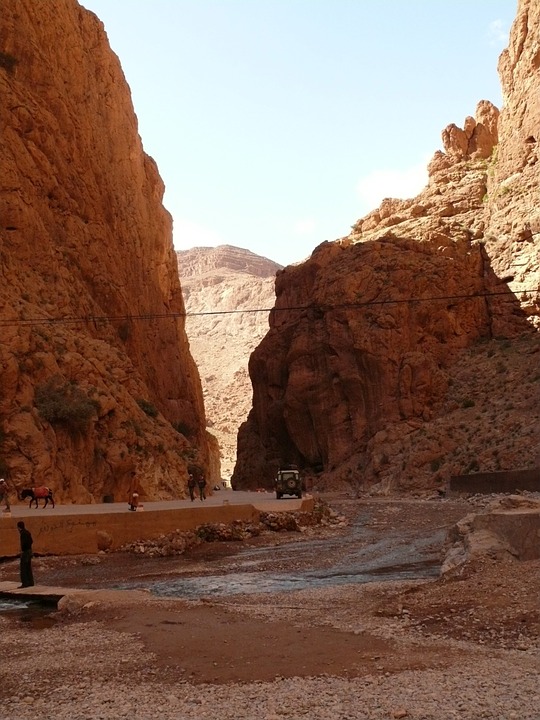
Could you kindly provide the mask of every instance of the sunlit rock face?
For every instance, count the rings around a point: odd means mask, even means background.
[[[540,27],[540,5],[532,0],[519,0],[516,20],[512,27],[508,48],[501,54],[498,67],[502,86],[504,103],[499,123],[499,142],[488,178],[485,238],[487,248],[497,273],[502,277],[512,277],[510,288],[519,294],[521,305],[535,327],[540,328],[540,268],[539,255],[540,211],[539,154],[540,132],[540,49],[538,42]]]
[[[235,487],[269,486],[279,463],[298,463],[310,486],[333,488],[345,481],[360,490],[415,490],[439,487],[454,473],[535,466],[540,460],[538,406],[540,382],[533,370],[538,344],[539,235],[537,142],[540,52],[536,42],[540,28],[540,7],[522,0],[511,34],[509,49],[502,54],[499,66],[505,99],[502,113],[488,101],[481,101],[461,127],[451,123],[442,133],[443,151],[436,151],[428,167],[429,183],[417,197],[406,200],[388,199],[354,225],[350,236],[319,246],[305,263],[278,274],[270,331],[250,358],[250,374],[253,386],[253,409],[238,435],[238,456],[233,479]]]
[[[188,347],[184,327],[184,307],[171,236],[171,218],[162,205],[163,185],[154,161],[144,153],[128,86],[99,19],[72,0],[3,0],[0,32],[1,133],[0,138],[0,315],[3,325],[0,338],[0,455],[1,469],[18,488],[44,483],[52,487],[59,499],[92,502],[107,494],[123,500],[134,485],[148,498],[183,496],[187,463],[195,461],[218,475],[217,459],[209,455],[200,379]]]
[[[217,247],[200,247],[178,252],[178,264],[187,313],[186,328],[192,353],[200,372],[204,395],[208,427],[219,442],[222,476],[227,479],[231,476],[236,458],[236,442],[239,425],[245,421],[251,407],[252,391],[247,368],[250,354],[268,331],[268,314],[275,301],[275,275],[283,266],[242,248],[225,245]]]

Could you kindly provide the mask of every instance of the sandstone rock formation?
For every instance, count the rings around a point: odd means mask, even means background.
[[[275,300],[274,284],[276,272],[283,267],[247,250],[230,246],[221,246],[216,248],[199,247],[177,253],[179,270],[187,313],[186,328],[192,352],[200,372],[203,389],[208,427],[218,440],[221,454],[221,470],[224,478],[231,477],[236,457],[236,440],[239,426],[246,419],[251,407],[252,393],[247,367],[250,354],[268,331],[268,313]]]
[[[144,153],[128,88],[117,57],[111,52],[102,23],[74,0],[4,0],[0,30],[1,133],[0,138],[0,326],[0,456],[1,470],[16,488],[47,483],[60,501],[99,502],[105,494],[122,500],[135,484],[145,498],[161,498],[184,495],[187,461],[198,461],[211,476],[219,476],[218,461],[206,435],[203,401],[198,373],[189,351],[184,328],[184,309],[172,240],[170,216],[162,206],[163,185],[153,160]]]
[[[250,374],[253,385],[253,408],[238,437],[238,459],[232,482],[238,488],[270,483],[278,463],[296,462],[318,487],[346,480],[365,490],[374,485],[381,491],[434,487],[454,473],[470,470],[512,469],[534,465],[540,456],[538,403],[540,392],[534,357],[539,350],[538,255],[539,242],[535,222],[539,196],[535,127],[538,112],[537,34],[540,27],[540,7],[521,0],[508,49],[501,57],[500,69],[506,104],[501,114],[490,102],[480,101],[474,118],[466,118],[463,129],[451,124],[443,133],[444,152],[436,152],[429,166],[429,184],[415,199],[403,200],[385,199],[380,207],[356,223],[350,236],[318,247],[307,262],[277,274],[275,309],[271,312],[269,333],[250,358]],[[521,356],[511,352],[519,344]]]

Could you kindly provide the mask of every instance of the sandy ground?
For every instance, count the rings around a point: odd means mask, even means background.
[[[352,559],[374,567],[391,557],[400,559],[412,543],[427,564],[439,556],[447,527],[473,509],[463,500],[357,500],[344,496],[332,496],[328,502],[351,523],[344,527],[311,529],[304,533],[267,534],[246,542],[205,544],[178,558],[147,558],[119,553],[92,558],[36,558],[34,565],[37,582],[83,588],[106,588],[132,582],[140,587],[159,579],[221,577],[223,581],[246,574],[264,579],[270,573],[290,573],[308,568],[315,575],[340,567],[340,583],[314,587],[304,583],[295,591],[207,595],[191,599],[157,598],[149,593],[102,595],[95,601],[66,602],[64,611],[52,614],[47,621],[1,615],[3,647],[22,642],[45,653],[49,644],[92,630],[104,639],[131,638],[136,652],[115,665],[114,674],[127,682],[134,674],[170,689],[180,682],[214,684],[266,682],[287,678],[392,676],[411,671],[459,672],[464,664],[503,663],[527,677],[537,677],[540,670],[539,651],[540,609],[540,561],[500,564],[488,559],[443,579],[374,581],[366,584],[343,582],[342,570]],[[92,663],[92,676],[100,669],[96,659],[72,652],[67,677],[81,678]],[[19,665],[3,666],[0,699],[17,695]],[[0,580],[17,579],[17,564],[12,561],[1,565]],[[58,681],[58,675],[43,668],[43,683]]]

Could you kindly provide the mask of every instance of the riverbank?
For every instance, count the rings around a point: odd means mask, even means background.
[[[4,664],[0,695],[5,720],[77,719],[148,718],[253,718],[269,720],[308,717],[318,720],[354,718],[503,718],[538,719],[539,623],[540,562],[498,564],[486,560],[446,580],[357,583],[304,588],[295,592],[272,592],[200,597],[194,600],[157,598],[146,592],[92,600],[67,600],[51,626],[36,631],[28,624],[1,616],[0,648],[11,661]],[[355,542],[376,549],[378,539],[396,547],[409,544],[411,537],[438,538],[440,526],[451,523],[471,508],[465,501],[358,501],[348,497],[334,502],[351,521],[349,528],[324,528],[310,534],[284,534],[252,539],[250,546],[221,543],[197,548],[191,556],[150,561],[131,555],[124,572],[133,576],[136,561],[142,560],[141,575],[190,576],[254,572],[294,572],[296,562],[326,571],[349,560]],[[84,572],[103,580],[108,566],[110,584],[120,579],[122,554],[111,554],[95,565],[62,558],[63,567],[54,567],[54,558],[43,558],[42,572],[84,580]],[[316,557],[301,555],[298,547],[317,547]],[[33,670],[39,661],[39,677]]]

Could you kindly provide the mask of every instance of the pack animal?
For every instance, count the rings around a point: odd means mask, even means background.
[[[45,509],[50,501],[54,509],[55,505],[52,490],[44,486],[39,487],[27,489],[23,489],[20,494],[20,498],[23,500],[30,498],[29,507],[31,507],[34,502],[37,510],[40,498],[45,500],[43,507]]]

